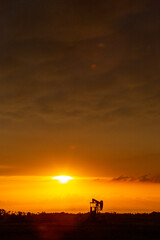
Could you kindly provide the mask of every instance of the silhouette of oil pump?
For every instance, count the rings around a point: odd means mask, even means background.
[[[93,198],[92,201],[91,203],[90,201],[90,214],[95,215],[98,213],[100,213],[101,210],[102,212],[103,206],[103,201],[101,200],[102,201],[97,201],[97,200]]]

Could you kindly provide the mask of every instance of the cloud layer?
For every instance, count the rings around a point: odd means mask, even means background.
[[[159,92],[160,88],[159,81],[159,45],[160,37],[159,33],[158,2],[143,1],[132,4],[128,1],[114,1],[110,2],[106,1],[66,1],[17,1],[12,2],[8,1],[4,4],[1,20],[2,37],[0,46],[1,54],[0,58],[1,98],[1,120],[25,119],[31,116],[44,117],[53,121],[80,120],[88,122],[92,120],[106,122],[118,119],[127,119],[131,117],[154,118],[159,118]]]
[[[32,148],[35,144],[34,135],[38,139],[37,144],[42,151],[44,147],[43,133],[54,135],[55,139],[61,147],[64,138],[71,145],[85,145],[82,156],[79,154],[79,159],[83,159],[86,154],[89,162],[94,158],[103,160],[103,166],[113,168],[119,168],[119,174],[127,163],[132,170],[134,155],[141,156],[159,154],[158,146],[160,125],[160,70],[159,65],[160,53],[160,20],[159,15],[160,5],[159,1],[145,0],[131,2],[130,0],[115,0],[111,1],[101,0],[75,0],[45,0],[17,0],[11,1],[7,0],[0,3],[0,27],[1,31],[0,48],[0,132],[4,134],[1,140],[0,164],[15,162],[27,162],[25,158],[33,159],[33,153]],[[155,172],[159,166],[159,158],[147,158],[150,163],[146,164],[143,156],[140,163],[135,161],[135,169],[139,168],[145,172],[152,167]],[[55,146],[51,146],[51,140],[46,138],[46,144],[50,145],[49,149],[53,149],[48,155],[56,154]],[[113,164],[108,156],[110,147],[114,148],[112,159]],[[121,151],[126,152],[128,155],[124,161]],[[61,130],[63,138],[59,135]],[[19,157],[20,151],[24,153]],[[26,140],[29,134],[30,140]],[[61,152],[64,152],[63,146]],[[74,160],[78,162],[83,160]]]

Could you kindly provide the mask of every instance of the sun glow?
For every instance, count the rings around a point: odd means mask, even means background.
[[[73,177],[62,175],[60,176],[52,177],[52,179],[59,180],[60,183],[66,183],[70,180],[74,178]]]

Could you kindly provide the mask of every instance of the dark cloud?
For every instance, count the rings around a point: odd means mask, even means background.
[[[155,176],[152,176],[147,174],[142,176],[135,178],[137,177],[122,176],[117,177],[112,179],[111,181],[116,182],[141,182],[156,183],[160,183],[160,177],[159,175]]]
[[[112,177],[114,178],[110,177],[97,177],[93,178],[95,177],[87,178],[82,178],[82,180],[89,180],[89,181],[91,180],[97,182],[105,182],[103,183],[111,182],[109,183],[114,182],[124,182],[129,183],[127,182],[144,183],[160,183],[160,175],[154,175],[146,174],[139,177],[127,176]]]

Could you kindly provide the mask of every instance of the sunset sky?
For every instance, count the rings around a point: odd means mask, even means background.
[[[40,211],[62,211],[77,212],[89,210],[89,202],[92,197],[104,200],[104,211],[132,212],[137,211],[160,211],[160,194],[158,190],[160,186],[160,2],[151,0],[11,0],[1,0],[0,5],[0,146],[0,207],[9,210]],[[51,177],[59,175],[68,175],[76,178],[63,185]]]

